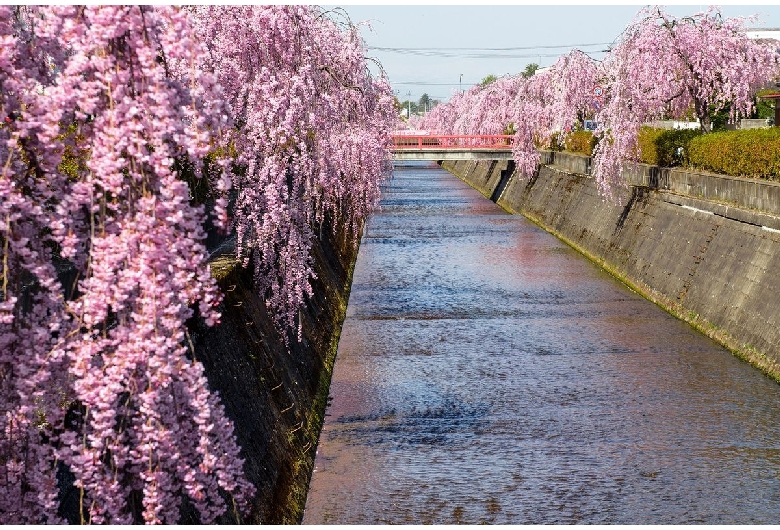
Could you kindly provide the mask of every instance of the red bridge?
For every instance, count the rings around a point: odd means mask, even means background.
[[[511,150],[513,137],[508,135],[448,135],[414,134],[393,134],[393,160],[459,160],[482,159],[512,159]]]

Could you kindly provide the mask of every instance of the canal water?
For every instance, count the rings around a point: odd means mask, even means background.
[[[304,518],[308,524],[447,523],[741,523],[780,523],[780,386],[721,347],[636,294],[552,236],[521,217],[511,216],[432,162],[398,165],[384,192],[381,208],[371,219],[361,246],[331,386],[331,399],[319,445]]]

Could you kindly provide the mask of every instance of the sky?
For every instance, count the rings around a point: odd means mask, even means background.
[[[370,26],[361,26],[361,32],[368,47],[368,55],[381,63],[399,100],[418,101],[424,92],[432,98],[446,101],[455,91],[466,90],[489,75],[518,75],[530,62],[549,67],[560,56],[576,48],[586,52],[595,59],[602,59],[607,46],[615,40],[641,9],[643,5],[547,5],[543,6],[519,5],[450,6],[444,5],[423,6],[409,5],[375,6],[342,5],[338,7],[346,12],[353,23],[368,22]],[[761,5],[741,6],[720,6],[724,17],[760,15],[760,19],[750,27],[780,28],[780,5]],[[707,4],[691,6],[674,5],[665,7],[667,12],[678,17],[691,15],[707,8]],[[372,64],[371,71],[378,74],[378,67]]]

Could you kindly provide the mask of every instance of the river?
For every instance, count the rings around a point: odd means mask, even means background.
[[[371,217],[359,253],[331,385],[330,402],[321,436],[304,517],[304,524],[450,523],[756,524],[780,522],[780,386],[709,339],[634,292],[557,239],[520,216],[511,215],[432,162],[397,164],[393,178],[385,187],[380,210]]]

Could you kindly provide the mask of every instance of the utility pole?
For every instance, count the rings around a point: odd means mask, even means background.
[[[410,98],[411,94],[410,90],[407,94],[408,101],[407,99],[408,106],[407,119],[409,119],[411,118],[411,114],[410,105],[411,105]]]
[[[463,75],[461,72],[459,80],[459,90],[462,94],[462,79]]]

